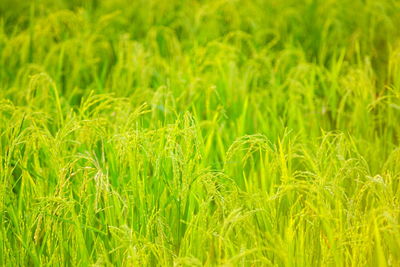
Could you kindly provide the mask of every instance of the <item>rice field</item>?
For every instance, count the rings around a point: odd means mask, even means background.
[[[0,0],[0,266],[400,266],[400,2],[394,0],[110,0]]]

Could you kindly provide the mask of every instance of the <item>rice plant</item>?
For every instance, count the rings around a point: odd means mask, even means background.
[[[0,8],[0,266],[400,266],[400,2],[393,0],[111,0],[1,0]]]

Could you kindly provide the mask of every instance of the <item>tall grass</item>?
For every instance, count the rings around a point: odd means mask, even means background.
[[[1,0],[0,8],[0,264],[6,266],[334,266],[400,266],[400,260],[400,28],[400,2],[393,0],[203,0],[117,0],[109,1],[87,0],[37,0],[21,1]]]

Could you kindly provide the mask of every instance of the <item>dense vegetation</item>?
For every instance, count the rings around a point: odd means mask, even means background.
[[[400,26],[400,2],[393,0],[117,0],[110,1],[34,0],[28,1],[0,0],[0,265],[11,266],[221,266],[400,266],[400,260]]]

